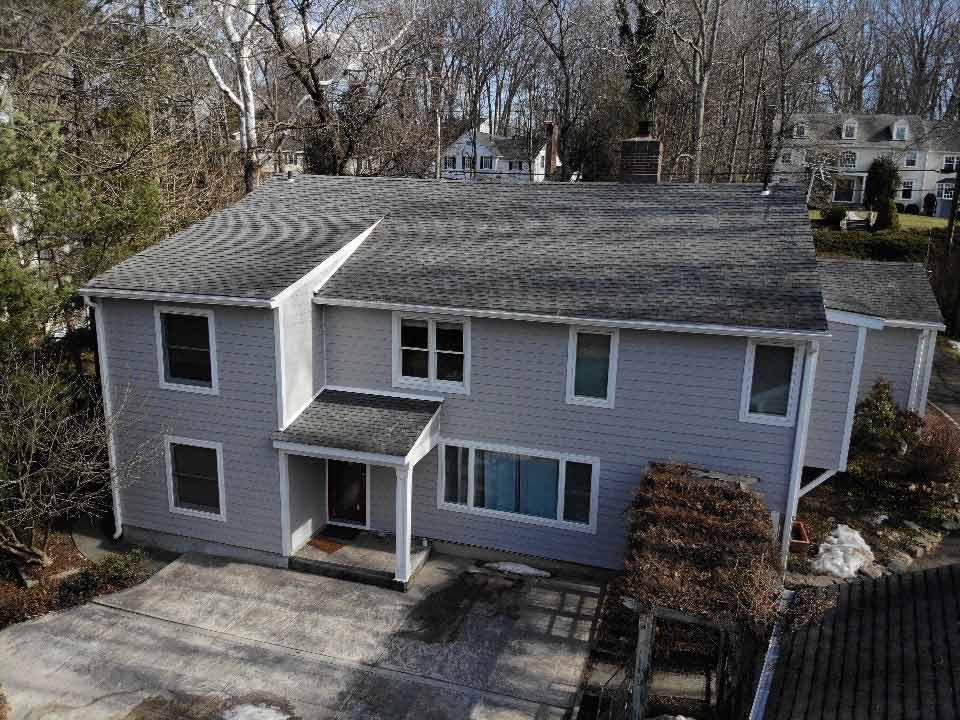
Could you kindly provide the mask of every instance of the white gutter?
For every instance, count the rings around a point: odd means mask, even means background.
[[[138,290],[129,290],[85,287],[78,290],[78,294],[86,298],[104,298],[189,303],[211,305],[220,305],[244,307],[270,308],[275,307],[274,300],[188,293],[180,293]]]
[[[749,720],[763,720],[773,683],[776,668],[780,658],[781,644],[783,633],[782,621],[778,619],[773,628],[762,668],[757,690],[750,711]],[[795,592],[784,589],[781,594],[779,605],[781,611],[789,607],[793,603]]]
[[[811,341],[807,348],[804,361],[804,368],[792,461],[790,483],[784,517],[781,542],[781,558],[785,569],[788,555],[794,517],[796,512],[806,447],[815,376],[820,348],[818,341]]]
[[[373,309],[415,313],[513,320],[546,323],[629,329],[764,338],[817,339],[830,337],[829,331],[797,331],[713,324],[678,323],[638,320],[620,320],[552,315],[495,310],[359,300],[318,296],[312,301],[319,305]]]
[[[97,343],[97,355],[99,366],[104,417],[107,428],[107,445],[110,470],[113,510],[115,524],[113,538],[118,540],[123,533],[121,503],[119,491],[119,481],[116,468],[116,451],[112,420],[112,401],[109,376],[109,365],[106,340],[105,321],[100,303],[85,296],[84,301],[96,313],[95,320]]]

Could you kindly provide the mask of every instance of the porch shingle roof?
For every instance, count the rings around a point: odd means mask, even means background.
[[[832,309],[891,319],[936,323],[942,323],[943,319],[924,266],[919,263],[860,260],[845,258],[830,258],[820,257],[818,263],[825,307]]]
[[[441,402],[427,400],[344,391],[325,390],[284,430],[273,433],[274,440],[347,450],[403,457],[407,455],[422,432],[441,406]]]

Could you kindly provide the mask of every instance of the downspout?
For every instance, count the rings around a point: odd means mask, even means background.
[[[792,524],[796,513],[805,454],[815,377],[820,348],[820,341],[813,340],[807,346],[805,356],[802,382],[793,453],[789,491],[785,510],[781,541],[781,557],[784,568],[786,567],[792,530]]]
[[[107,446],[110,471],[114,521],[114,529],[113,540],[119,539],[123,532],[121,503],[119,489],[119,480],[117,474],[115,439],[112,422],[112,401],[109,374],[109,369],[104,315],[102,311],[102,303],[85,296],[84,303],[95,312],[94,320],[97,342],[97,361],[100,378],[104,417],[107,428]]]

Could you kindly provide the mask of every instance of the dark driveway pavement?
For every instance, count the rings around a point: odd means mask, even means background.
[[[934,406],[960,424],[960,357],[953,351],[949,347],[943,338],[937,344],[928,395],[928,403]]]
[[[496,718],[561,718],[571,705],[586,661],[598,587],[559,579],[516,579],[470,571],[469,561],[437,555],[421,572],[412,591],[404,594],[354,583],[187,554],[140,586],[81,607],[0,631],[0,677],[16,718],[88,718],[213,720],[311,718]]]

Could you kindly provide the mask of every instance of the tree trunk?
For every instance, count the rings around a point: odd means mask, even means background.
[[[741,57],[741,71],[735,125],[733,135],[733,142],[729,164],[728,182],[733,183],[735,179],[735,171],[739,140],[742,127],[742,119],[743,103],[745,92],[746,64],[746,52]]]

